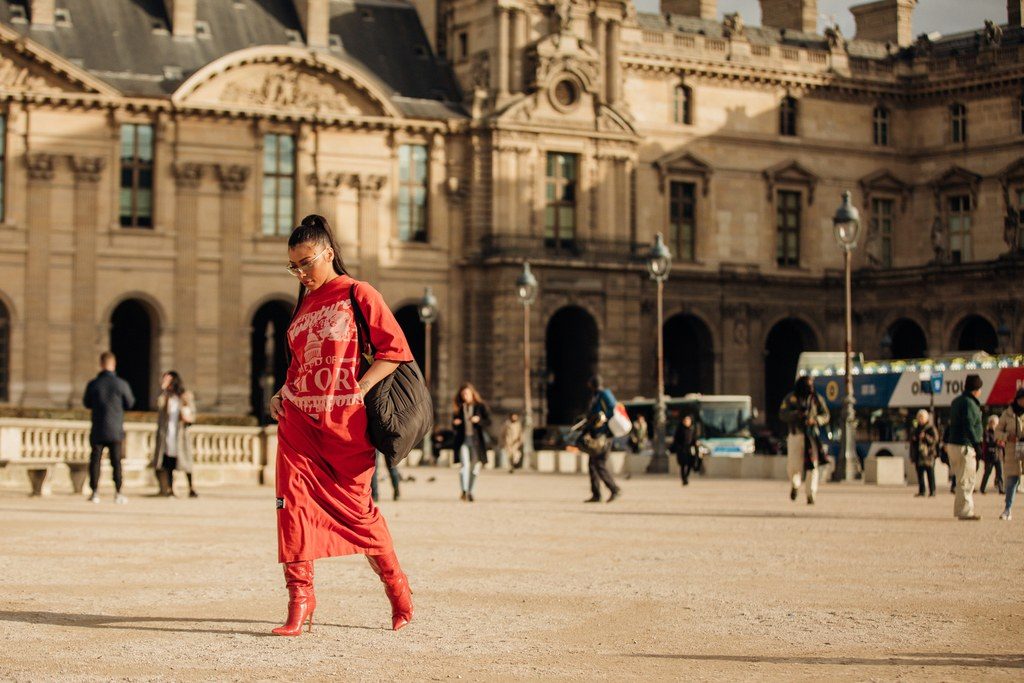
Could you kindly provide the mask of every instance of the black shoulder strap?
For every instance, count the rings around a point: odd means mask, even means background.
[[[357,343],[361,359],[367,368],[372,364],[375,353],[368,325],[355,294],[357,285],[353,283],[350,290],[350,298],[353,315],[354,315],[357,329]],[[360,375],[365,371],[365,367],[360,371]]]

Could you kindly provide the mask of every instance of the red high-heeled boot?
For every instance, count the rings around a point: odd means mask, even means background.
[[[393,550],[385,554],[379,555],[367,555],[367,559],[371,567],[384,583],[385,592],[392,606],[392,620],[393,630],[397,631],[407,625],[413,617],[413,605],[411,597],[412,592],[406,575],[400,568],[396,554]]]
[[[289,593],[288,616],[286,623],[280,627],[273,629],[274,634],[284,636],[297,636],[301,634],[303,624],[308,621],[308,630],[312,632],[313,616],[316,605],[313,582],[314,570],[312,561],[301,561],[284,564],[284,572]]]

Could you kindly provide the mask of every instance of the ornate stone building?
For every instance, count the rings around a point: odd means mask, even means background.
[[[968,349],[1020,351],[1024,340],[1024,39],[1020,0],[1010,0],[1006,18],[951,36],[913,37],[910,17],[917,0],[882,0],[854,7],[858,33],[848,40],[835,26],[818,35],[816,0],[761,0],[764,27],[748,26],[736,13],[719,22],[715,0],[663,0],[660,14],[639,14],[630,0],[365,0],[0,0],[0,92],[2,184],[0,246],[0,401],[27,406],[74,405],[101,349],[113,347],[144,402],[152,402],[159,370],[175,367],[195,389],[203,409],[222,413],[260,412],[262,386],[284,372],[281,339],[297,284],[284,270],[286,233],[303,214],[318,211],[333,221],[351,270],[380,287],[421,354],[425,338],[413,305],[430,285],[442,310],[435,332],[434,382],[442,410],[458,381],[469,378],[501,409],[522,407],[522,314],[512,283],[527,258],[541,283],[530,338],[539,422],[565,422],[582,407],[581,381],[598,369],[621,396],[654,394],[655,285],[646,278],[642,256],[655,233],[663,232],[674,256],[664,327],[668,390],[750,394],[769,411],[791,382],[798,352],[842,348],[842,258],[830,225],[841,191],[851,189],[867,230],[855,260],[855,344],[869,357],[906,357]]]

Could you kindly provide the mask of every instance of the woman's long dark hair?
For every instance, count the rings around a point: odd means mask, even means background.
[[[167,389],[172,394],[179,397],[185,392],[183,381],[178,373],[172,369],[164,373],[165,376],[169,376],[171,380],[170,384]]]
[[[317,245],[323,248],[331,248],[333,252],[332,266],[337,275],[347,275],[347,271],[329,224],[322,215],[311,214],[303,218],[300,224],[293,229],[288,241],[288,248],[292,248],[302,244],[310,244]],[[300,282],[296,305],[292,314],[292,322],[301,307],[306,292],[305,288]]]
[[[456,414],[460,413],[464,404],[462,396],[462,392],[467,389],[471,390],[473,404],[478,405],[484,405],[485,403],[481,395],[472,383],[468,382],[464,382],[459,388],[454,398],[453,403]]]

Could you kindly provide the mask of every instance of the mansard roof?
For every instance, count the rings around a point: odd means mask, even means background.
[[[659,31],[675,30],[681,33],[693,33],[715,38],[724,38],[723,25],[721,21],[676,14],[638,13],[637,20],[642,28]],[[820,34],[762,26],[745,25],[744,34],[751,44],[776,45],[823,50],[828,50],[827,38]],[[936,56],[955,56],[977,52],[980,44],[983,27],[940,36],[931,45],[931,53]],[[847,37],[847,49],[849,56],[870,59],[883,59],[890,56],[889,48],[884,42],[852,39]],[[1002,31],[1001,47],[1024,45],[1024,28],[1004,24],[1000,27]],[[917,51],[914,46],[895,51],[898,55],[911,56]]]
[[[11,5],[24,5],[24,0],[0,0],[0,19],[2,23],[129,96],[168,97],[196,71],[228,54],[260,45],[302,47],[302,27],[291,0],[203,0],[198,3],[197,19],[207,24],[209,31],[190,39],[174,38],[167,30],[169,23],[163,0],[56,0],[56,6],[70,12],[70,26],[34,27],[23,21],[12,20]],[[433,55],[413,5],[392,0],[333,0],[330,33],[340,37],[340,45],[326,50],[334,58],[352,63],[374,75],[389,92],[390,98],[405,115],[418,118],[447,118],[464,115],[457,103],[461,99],[451,71]]]

